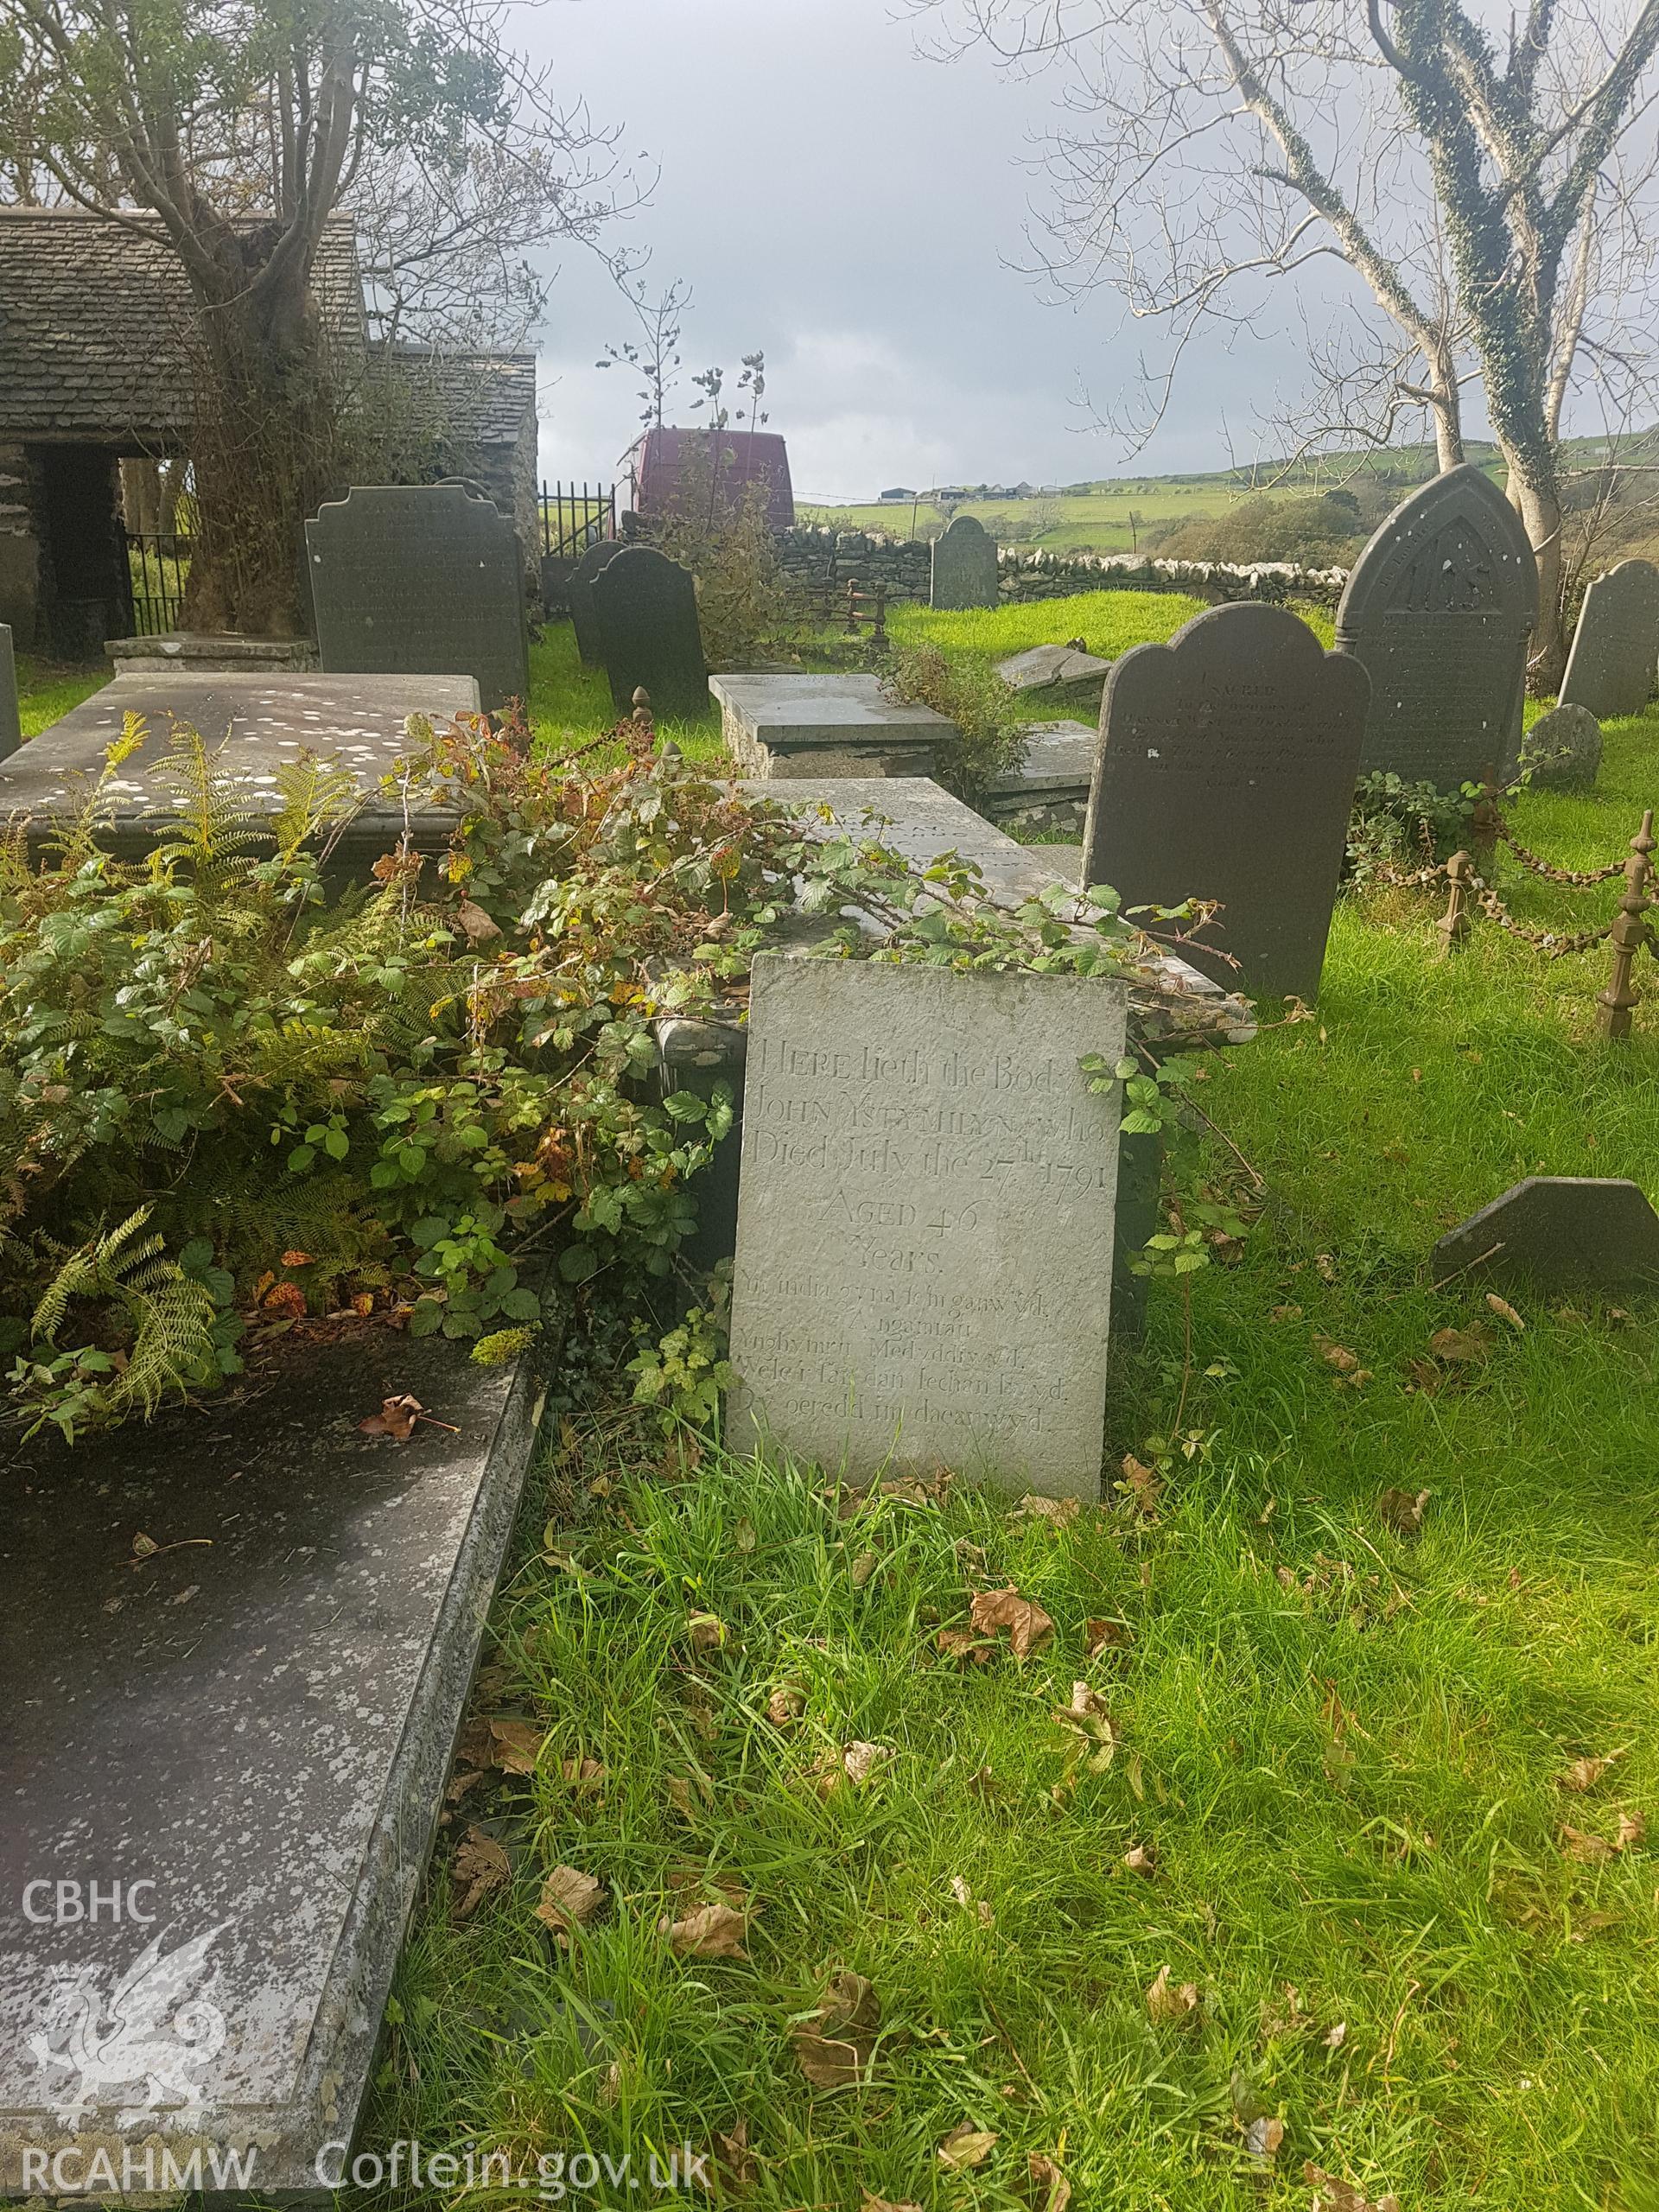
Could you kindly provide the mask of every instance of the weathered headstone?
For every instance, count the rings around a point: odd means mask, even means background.
[[[1541,715],[1523,734],[1518,756],[1505,764],[1499,780],[1508,785],[1526,771],[1534,789],[1582,790],[1593,786],[1599,768],[1603,749],[1600,726],[1594,715],[1584,707],[1567,702]]]
[[[1222,901],[1221,914],[1185,956],[1217,976],[1254,994],[1315,997],[1340,872],[1370,689],[1364,670],[1348,654],[1325,652],[1307,626],[1286,609],[1249,603],[1210,609],[1185,626],[1167,645],[1141,645],[1116,663],[1105,690],[1084,838],[1084,885],[1111,885],[1127,906],[1178,904],[1188,897]],[[1236,969],[1203,950],[1206,944],[1234,956]]]
[[[591,588],[595,578],[623,549],[620,539],[595,540],[586,548],[570,572],[567,585],[568,603],[579,657],[583,666],[596,667],[601,664],[598,613]]]
[[[930,605],[935,609],[962,610],[995,607],[998,602],[996,543],[976,517],[959,514],[931,546]]]
[[[1625,1179],[1529,1176],[1440,1239],[1432,1258],[1433,1276],[1438,1283],[1454,1276],[1505,1281],[1535,1287],[1620,1288],[1637,1282],[1659,1282],[1659,1217],[1639,1185]]]
[[[1451,791],[1515,756],[1520,740],[1528,646],[1538,609],[1537,566],[1520,518],[1483,471],[1467,463],[1439,476],[1402,503],[1373,535],[1351,575],[1337,613],[1336,645],[1361,661],[1371,677],[1371,697],[1360,772],[1385,772]]]
[[[343,501],[326,505],[305,527],[321,665],[327,673],[462,673],[476,678],[484,709],[499,712],[510,699],[527,697],[529,684],[523,564],[513,526],[491,502],[449,484],[418,486],[353,486]]]
[[[1580,705],[1601,720],[1640,713],[1653,692],[1659,655],[1659,567],[1643,559],[1626,560],[1593,581],[1587,588],[1560,690],[1560,702]]]
[[[18,693],[11,630],[8,625],[0,624],[0,760],[19,749],[22,741]]]
[[[695,583],[691,574],[654,548],[628,544],[594,577],[592,588],[598,624],[600,651],[619,714],[630,713],[636,688],[645,689],[657,719],[693,717],[707,710],[708,672],[702,644]]]
[[[766,957],[753,965],[730,1354],[738,1375],[728,1435],[761,1433],[800,1456],[864,1477],[887,1465],[947,1466],[1021,1490],[1093,1499],[1099,1490],[1119,1141],[1116,1096],[1090,1092],[1078,1055],[1122,1052],[1128,991],[1115,980]]]

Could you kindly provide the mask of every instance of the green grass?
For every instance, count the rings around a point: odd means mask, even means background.
[[[1651,1298],[1517,1298],[1518,1331],[1468,1281],[1428,1288],[1424,1259],[1441,1230],[1528,1172],[1625,1175],[1659,1192],[1659,979],[1624,1047],[1592,1034],[1605,952],[1552,963],[1484,928],[1454,961],[1434,959],[1431,904],[1394,893],[1338,908],[1318,1014],[1213,1058],[1196,1095],[1262,1179],[1264,1208],[1238,1262],[1192,1277],[1189,1341],[1178,1290],[1155,1287],[1147,1338],[1114,1368],[1110,1454],[1185,1433],[1150,1523],[1115,1500],[1058,1531],[966,1486],[940,1504],[879,1497],[843,1518],[822,1475],[658,1444],[621,1420],[571,1429],[536,1478],[518,1567],[495,1606],[484,1707],[547,1732],[535,1774],[475,1786],[450,1832],[480,1820],[513,1854],[512,1881],[466,1923],[451,1922],[446,1847],[404,1960],[367,2144],[413,2133],[427,2144],[633,2158],[747,2130],[756,2207],[1018,2206],[1033,2154],[1054,2158],[1090,2212],[1302,2212],[1306,2159],[1413,2210],[1653,2212],[1659,2204],[1659,1861],[1644,1838],[1598,1866],[1565,1849],[1562,1823],[1610,1840],[1622,1813],[1659,1817],[1659,1502],[1652,1471],[1658,1332]],[[1610,728],[1599,789],[1517,802],[1520,833],[1568,865],[1612,858],[1659,784],[1659,711]],[[815,2094],[795,2061],[789,2032],[843,1969],[874,1984],[883,2029],[868,2086]],[[957,1669],[936,1648],[978,1585],[1013,1582],[1057,1624],[1034,1658]],[[745,1961],[677,1957],[656,1929],[728,1882],[752,1909]],[[1109,1769],[1067,1782],[1058,1708],[1081,1678],[1104,1698],[1122,1740]],[[605,1913],[564,1952],[533,1917],[543,1875],[563,1864],[604,1883]],[[1549,893],[1508,862],[1498,879],[1517,908],[1600,917],[1617,889]],[[819,1795],[810,1771],[855,1741],[890,1751],[868,1786]],[[963,2121],[998,2139],[972,2175],[950,2175],[935,2146]],[[1162,1967],[1200,1998],[1183,2024],[1150,2019],[1145,1993]],[[1271,2171],[1245,2154],[1239,2104],[1285,2124]],[[1427,1349],[1443,1327],[1485,1332],[1481,1358],[1448,1367]],[[1421,1536],[1389,1527],[1382,1493],[1427,1490]],[[786,1681],[804,1693],[798,1725],[774,1726],[767,1700]],[[1088,1621],[1121,1621],[1128,1642],[1087,1658]],[[1572,1761],[1619,1753],[1587,1792],[1565,1786]],[[564,1761],[601,1764],[599,1788],[572,1787]],[[696,1648],[693,1614],[723,1624],[721,1647]],[[1132,1846],[1154,1853],[1153,1879],[1127,1870]]]
[[[20,653],[16,658],[22,732],[26,740],[66,714],[109,681],[111,672],[107,665],[100,669],[73,668],[46,661],[37,656]]]

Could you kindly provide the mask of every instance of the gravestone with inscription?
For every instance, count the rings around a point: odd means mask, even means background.
[[[1621,563],[1590,583],[1577,626],[1560,694],[1560,703],[1583,707],[1600,720],[1637,714],[1645,707],[1653,691],[1659,654],[1659,567],[1646,560],[1634,559]]]
[[[569,607],[580,660],[584,666],[597,667],[602,664],[598,614],[592,588],[595,578],[624,549],[619,538],[593,541],[584,550],[569,575],[567,588]]]
[[[1342,863],[1370,688],[1364,670],[1348,654],[1325,652],[1308,626],[1284,608],[1243,603],[1208,610],[1185,626],[1168,644],[1137,646],[1116,664],[1104,694],[1084,836],[1084,886],[1111,885],[1127,906],[1177,905],[1188,897],[1222,902],[1220,914],[1185,956],[1212,975],[1255,995],[1315,996]],[[1233,956],[1234,968],[1205,947]]]
[[[1372,682],[1361,768],[1453,791],[1515,755],[1519,747],[1529,641],[1539,610],[1536,563],[1517,513],[1484,471],[1468,463],[1440,475],[1402,503],[1375,532],[1349,577],[1337,614],[1337,646],[1363,662]]]
[[[22,742],[21,723],[12,633],[10,626],[0,623],[0,760],[16,751]]]
[[[730,1357],[740,1379],[732,1394],[728,1438],[765,1438],[802,1457],[863,1477],[887,1466],[949,1467],[1019,1490],[1094,1499],[1100,1481],[1118,1160],[1118,1097],[1090,1090],[1078,1056],[1122,1052],[1128,988],[1115,980],[764,957],[754,963],[746,1072]]]
[[[696,717],[708,709],[708,672],[702,644],[695,582],[690,572],[652,547],[627,544],[596,575],[591,587],[598,620],[600,650],[618,714],[631,713],[635,689],[644,687],[658,719]]]
[[[353,486],[343,501],[325,505],[305,528],[321,666],[327,673],[466,674],[476,679],[484,709],[499,712],[511,698],[526,698],[529,686],[523,565],[513,526],[493,504],[456,484],[416,486]]]
[[[959,514],[933,543],[931,553],[930,604],[934,609],[963,610],[995,607],[998,602],[996,543],[976,517]]]

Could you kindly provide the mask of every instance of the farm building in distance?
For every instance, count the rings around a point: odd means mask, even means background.
[[[0,622],[11,626],[17,645],[73,660],[98,656],[105,641],[136,628],[132,569],[120,496],[120,462],[188,459],[194,409],[186,334],[194,323],[190,292],[176,257],[162,237],[75,207],[0,207]],[[402,482],[456,475],[471,480],[515,520],[530,573],[537,553],[535,364],[533,354],[439,353],[371,340],[354,227],[343,215],[327,223],[312,281],[340,385],[383,467]]]
[[[630,486],[629,505],[645,520],[662,516],[675,507],[683,480],[707,482],[710,433],[704,429],[654,426],[645,431],[618,463]],[[718,492],[731,500],[755,484],[765,489],[766,521],[773,531],[791,528],[796,518],[786,443],[779,434],[729,428],[718,436]]]

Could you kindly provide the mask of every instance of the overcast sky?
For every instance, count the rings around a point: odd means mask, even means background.
[[[1052,100],[1052,85],[1001,80],[981,54],[945,67],[917,57],[913,25],[892,0],[547,0],[523,17],[524,43],[557,60],[569,95],[585,98],[595,119],[626,124],[627,148],[661,170],[652,204],[626,227],[628,238],[652,247],[654,276],[684,277],[696,293],[683,344],[687,372],[718,361],[734,382],[741,353],[765,349],[772,429],[787,435],[797,494],[839,499],[953,480],[1063,482],[1129,472],[1200,470],[1255,452],[1255,421],[1294,362],[1284,324],[1222,352],[1219,339],[1185,380],[1170,422],[1139,462],[1089,423],[1080,393],[1105,393],[1134,373],[1141,340],[1109,295],[1078,308],[1052,305],[1017,268],[1033,181],[1022,167]],[[607,477],[636,431],[635,378],[594,365],[605,340],[628,334],[627,312],[594,263],[567,254],[542,336],[542,461],[547,477]]]

